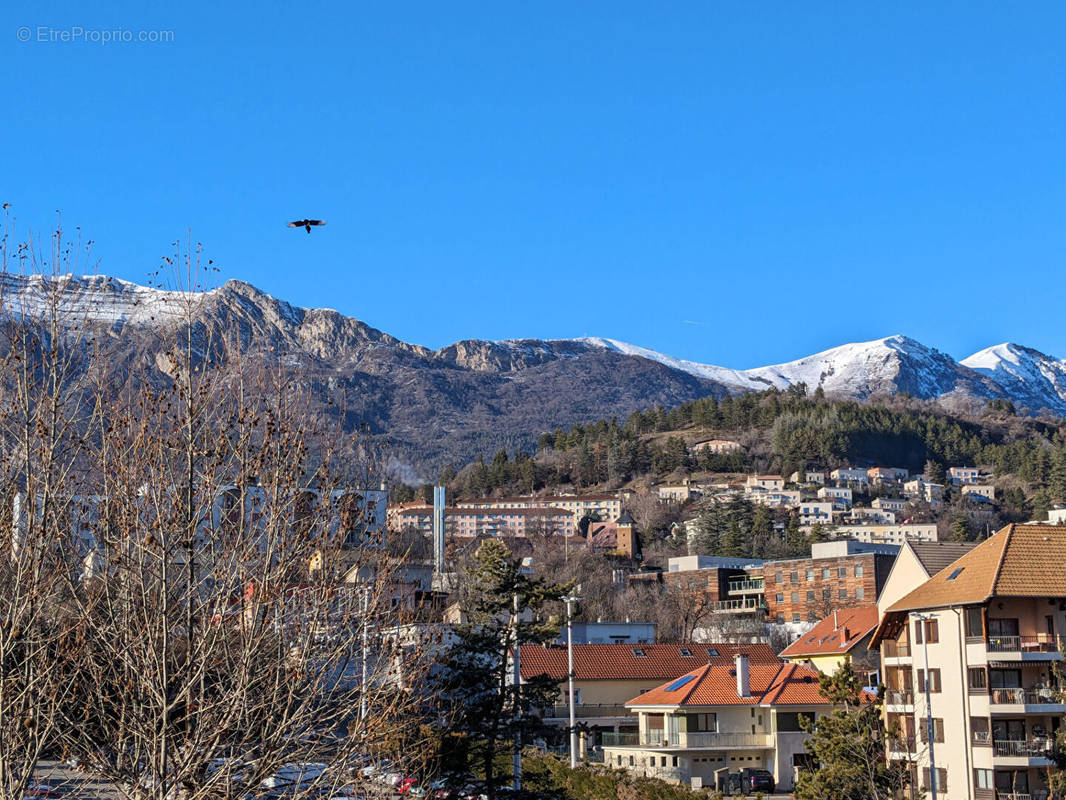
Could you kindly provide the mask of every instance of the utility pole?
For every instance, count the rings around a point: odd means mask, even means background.
[[[513,749],[513,785],[515,791],[520,791],[522,779],[521,772],[522,768],[521,757],[521,735],[520,724],[521,718],[520,695],[520,657],[519,634],[519,595],[516,590],[513,595],[513,670],[512,674],[514,706],[514,718],[515,727]]]
[[[575,721],[575,699],[573,651],[572,618],[572,604],[582,599],[571,594],[564,598],[566,603],[567,623],[568,671],[568,697],[569,717],[570,769],[575,769],[577,765],[578,737]]]
[[[926,717],[929,751],[929,760],[931,800],[938,800],[938,790],[934,750],[934,727],[931,706],[930,676],[928,650],[928,621],[935,619],[930,615],[915,615],[915,619],[919,621],[919,629],[922,634],[924,669],[924,689],[926,704]]]

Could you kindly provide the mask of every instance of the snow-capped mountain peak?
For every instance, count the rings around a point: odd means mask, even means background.
[[[1016,405],[1028,408],[1032,411],[1049,410],[1058,414],[1066,414],[1066,360],[1058,359],[1022,345],[1006,342],[979,351],[964,359],[960,363],[970,369],[987,376],[998,384]]]

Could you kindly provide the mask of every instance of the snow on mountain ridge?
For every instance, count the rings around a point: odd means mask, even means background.
[[[1059,414],[1066,414],[1066,360],[1058,359],[1031,348],[1009,342],[1005,342],[976,352],[960,362],[964,366],[988,377],[1004,388],[1005,392],[1018,405],[1026,406],[1035,411],[1047,409]]]

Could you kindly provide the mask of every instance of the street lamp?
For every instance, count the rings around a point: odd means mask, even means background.
[[[928,622],[935,619],[934,615],[924,614],[912,614],[913,618],[919,622],[918,630],[921,631],[923,648],[924,674],[924,688],[926,704],[926,717],[929,751],[931,800],[937,800],[938,794],[938,784],[934,754],[934,728],[931,707],[931,686],[928,651]]]
[[[572,623],[572,604],[582,599],[572,593],[565,596],[567,619],[568,678],[569,733],[570,737],[570,769],[575,769],[577,765],[577,754],[578,746],[575,719],[575,700]]]

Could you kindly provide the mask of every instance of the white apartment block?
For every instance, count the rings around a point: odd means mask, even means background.
[[[835,527],[835,534],[840,537],[868,543],[901,545],[907,542],[934,542],[938,540],[937,526],[933,524],[878,524],[844,525]]]

